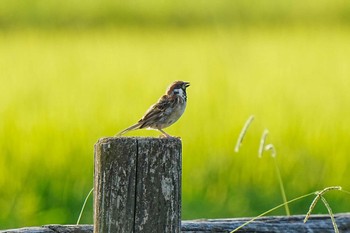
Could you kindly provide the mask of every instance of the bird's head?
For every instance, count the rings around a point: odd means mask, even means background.
[[[179,81],[175,81],[168,87],[167,91],[167,95],[179,95],[184,98],[186,99],[186,88],[190,86],[190,84],[189,82]]]

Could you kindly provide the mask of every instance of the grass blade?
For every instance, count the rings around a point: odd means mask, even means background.
[[[85,200],[84,202],[78,218],[76,225],[79,225],[83,211],[84,211],[87,201],[91,194],[94,189],[95,188],[92,188],[85,199]]]

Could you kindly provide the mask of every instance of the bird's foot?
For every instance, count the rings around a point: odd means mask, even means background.
[[[157,129],[163,134],[159,136],[161,137],[159,138],[172,138],[174,137],[168,134],[164,131],[161,129]]]

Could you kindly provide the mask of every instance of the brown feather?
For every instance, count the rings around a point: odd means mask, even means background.
[[[129,131],[139,129],[141,124],[140,122],[139,122],[135,124],[120,132],[116,134],[116,136],[120,136]]]

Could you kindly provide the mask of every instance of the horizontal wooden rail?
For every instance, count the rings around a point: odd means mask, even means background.
[[[296,215],[298,216],[280,217],[266,217],[260,218],[244,227],[236,232],[243,233],[253,232],[260,233],[282,233],[334,233],[333,225],[328,215],[312,215],[306,224],[303,223],[304,215]],[[181,226],[181,233],[207,233],[211,232],[220,233],[228,233],[239,226],[251,219],[248,218],[239,218],[235,219],[214,219],[202,220],[182,221]],[[0,231],[0,233],[93,233],[93,225],[47,225],[39,227],[31,227],[18,229],[4,230]],[[336,214],[335,219],[340,232],[343,233],[350,233],[350,213],[345,213],[343,214]]]

